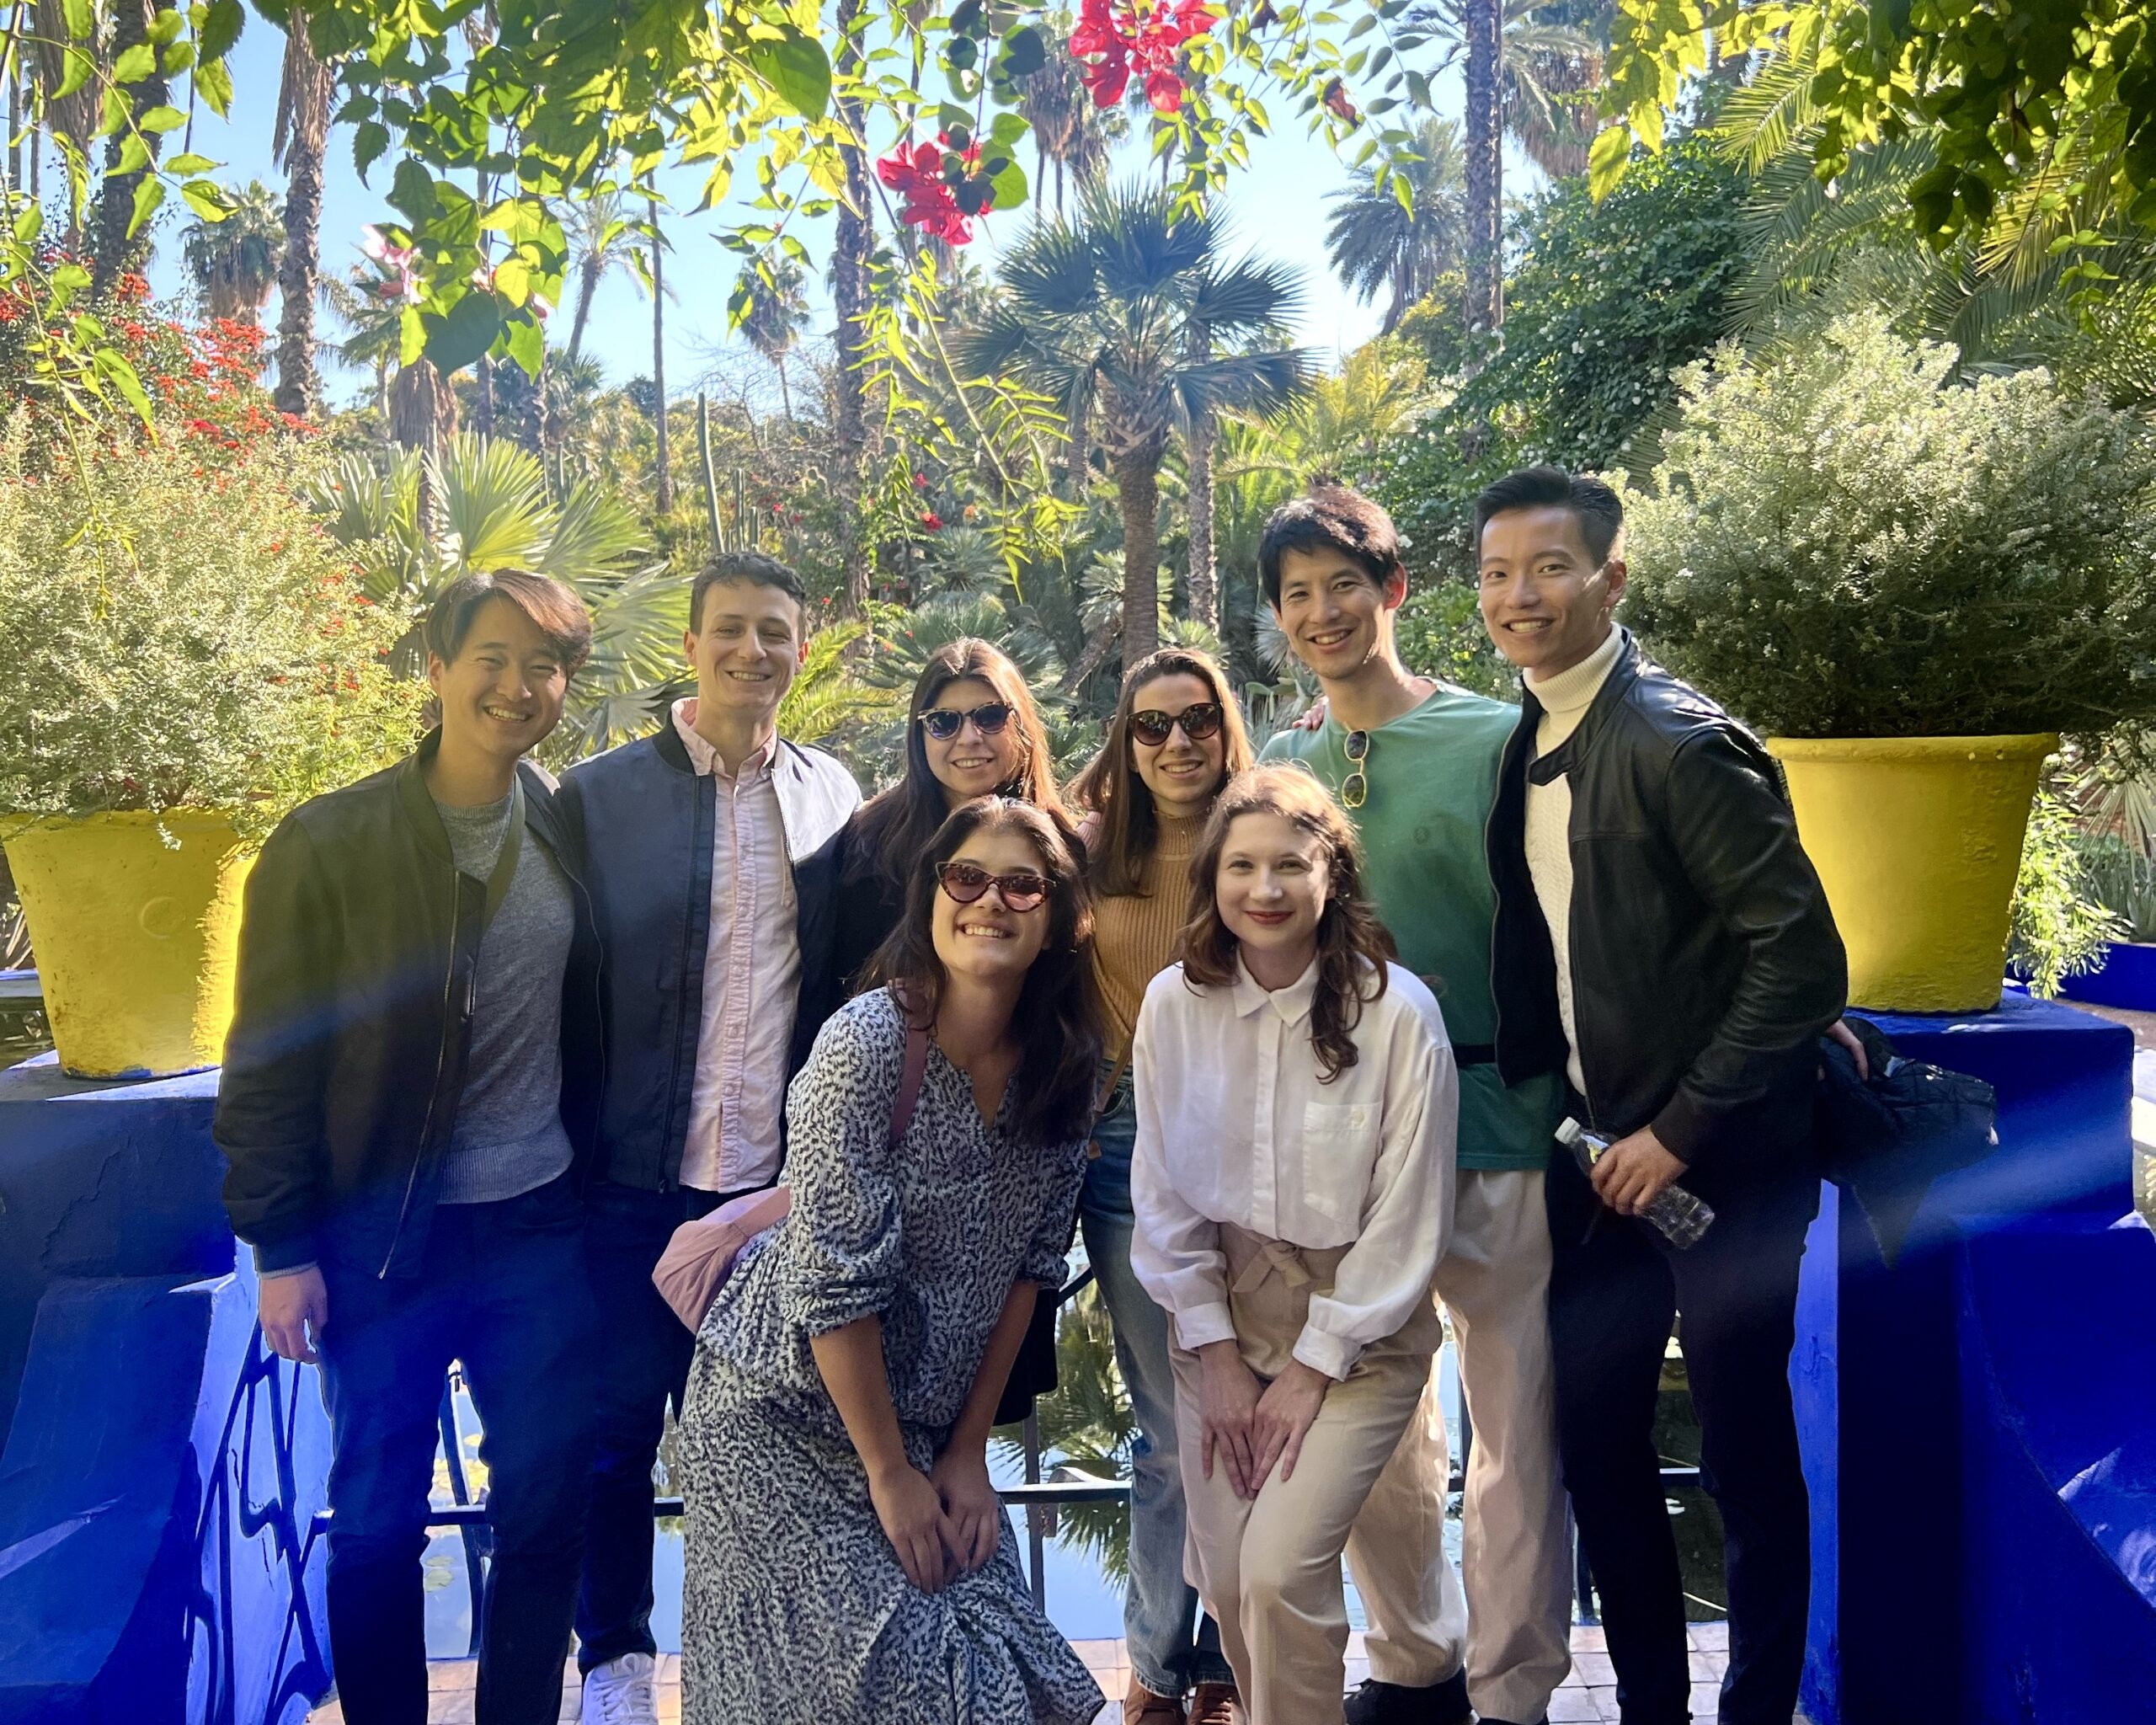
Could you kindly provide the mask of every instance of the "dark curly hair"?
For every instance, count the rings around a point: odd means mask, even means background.
[[[1236,975],[1238,943],[1219,916],[1215,882],[1230,826],[1238,815],[1274,814],[1320,840],[1327,871],[1327,898],[1317,929],[1319,975],[1310,1017],[1321,1082],[1329,1082],[1359,1060],[1353,1036],[1365,1002],[1382,996],[1388,985],[1387,963],[1397,957],[1394,942],[1364,896],[1360,848],[1352,823],[1321,785],[1299,764],[1261,766],[1235,777],[1216,798],[1192,866],[1192,912],[1183,936],[1182,959],[1187,985],[1229,986]]]
[[[908,873],[905,912],[864,972],[867,985],[894,984],[912,1017],[932,1027],[947,976],[931,936],[937,869],[978,832],[1014,830],[1029,841],[1051,885],[1045,908],[1049,921],[1043,948],[1027,974],[1011,1024],[1022,1054],[1010,1082],[1018,1102],[1013,1127],[1021,1141],[1035,1146],[1067,1143],[1084,1135],[1091,1119],[1102,1037],[1102,1017],[1091,959],[1093,915],[1079,854],[1057,820],[1031,804],[997,795],[974,799],[950,812]]]

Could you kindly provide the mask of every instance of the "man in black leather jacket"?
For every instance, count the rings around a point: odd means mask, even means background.
[[[1663,1351],[1677,1313],[1701,1438],[1703,1476],[1724,1519],[1731,1656],[1720,1706],[1723,1725],[1786,1725],[1796,1704],[1808,1611],[1808,1514],[1787,1376],[1799,1263],[1819,1188],[1809,1136],[1816,1037],[1837,1025],[1847,989],[1844,949],[1768,756],[1721,708],[1646,659],[1610,616],[1624,587],[1621,505],[1606,485],[1545,467],[1510,476],[1484,492],[1476,511],[1481,611],[1493,642],[1525,674],[1522,718],[1505,757],[1487,840],[1499,900],[1494,957],[1500,1069],[1509,1082],[1539,1071],[1566,1071],[1576,1119],[1609,1145],[1589,1175],[1560,1152],[1547,1185],[1555,1257],[1550,1297],[1561,1467],[1596,1583],[1626,1725],[1683,1725],[1691,1717],[1683,1593],[1652,1435]],[[1705,1237],[1679,1249],[1642,1218],[1678,1182],[1715,1212]]]
[[[591,635],[585,607],[558,581],[510,569],[451,582],[428,617],[429,675],[442,705],[441,725],[403,763],[293,809],[266,842],[247,887],[235,997],[212,1133],[231,1164],[223,1194],[235,1232],[255,1248],[263,1333],[280,1355],[319,1364],[332,1434],[327,1594],[330,1642],[344,1716],[355,1725],[424,1725],[427,1694],[422,1557],[443,1386],[455,1359],[486,1429],[493,1552],[484,1599],[476,1717],[482,1725],[549,1725],[558,1717],[580,1554],[584,1476],[591,1451],[592,1319],[574,1164],[579,1123],[563,1117],[564,1069],[595,1047],[595,1002],[570,959],[592,940],[591,909],[546,774],[523,758],[553,729]]]

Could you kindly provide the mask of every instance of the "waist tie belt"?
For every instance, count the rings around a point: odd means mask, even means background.
[[[1258,1253],[1247,1262],[1230,1287],[1232,1295],[1247,1295],[1277,1271],[1290,1288],[1299,1288],[1310,1284],[1315,1279],[1308,1268],[1301,1249],[1288,1242],[1263,1237],[1257,1241]]]

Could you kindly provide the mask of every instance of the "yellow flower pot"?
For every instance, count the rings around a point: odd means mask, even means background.
[[[1987,1011],[2000,1000],[2010,910],[2028,814],[2043,760],[2058,746],[2055,734],[1890,739],[1769,740],[1767,748],[1785,766],[1801,842],[1820,875],[1848,952],[1852,1005],[1913,1012]]]
[[[77,1076],[125,1078],[168,1076],[218,1065],[230,1020],[243,884],[256,855],[219,812],[172,811],[163,822],[175,846],[161,839],[156,816],[136,811],[40,819],[6,829],[4,849],[23,905],[55,1041],[64,1070]]]

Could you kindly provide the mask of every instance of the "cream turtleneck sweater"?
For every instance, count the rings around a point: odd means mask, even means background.
[[[1569,922],[1572,882],[1569,840],[1572,793],[1567,777],[1561,775],[1546,785],[1527,783],[1524,844],[1534,889],[1550,932],[1554,953],[1561,1018],[1568,1044],[1567,1074],[1574,1088],[1584,1093],[1570,964]],[[1613,626],[1604,641],[1587,659],[1566,670],[1541,679],[1529,673],[1527,684],[1543,710],[1535,733],[1534,758],[1540,759],[1562,745],[1581,723],[1621,651],[1623,634]]]

